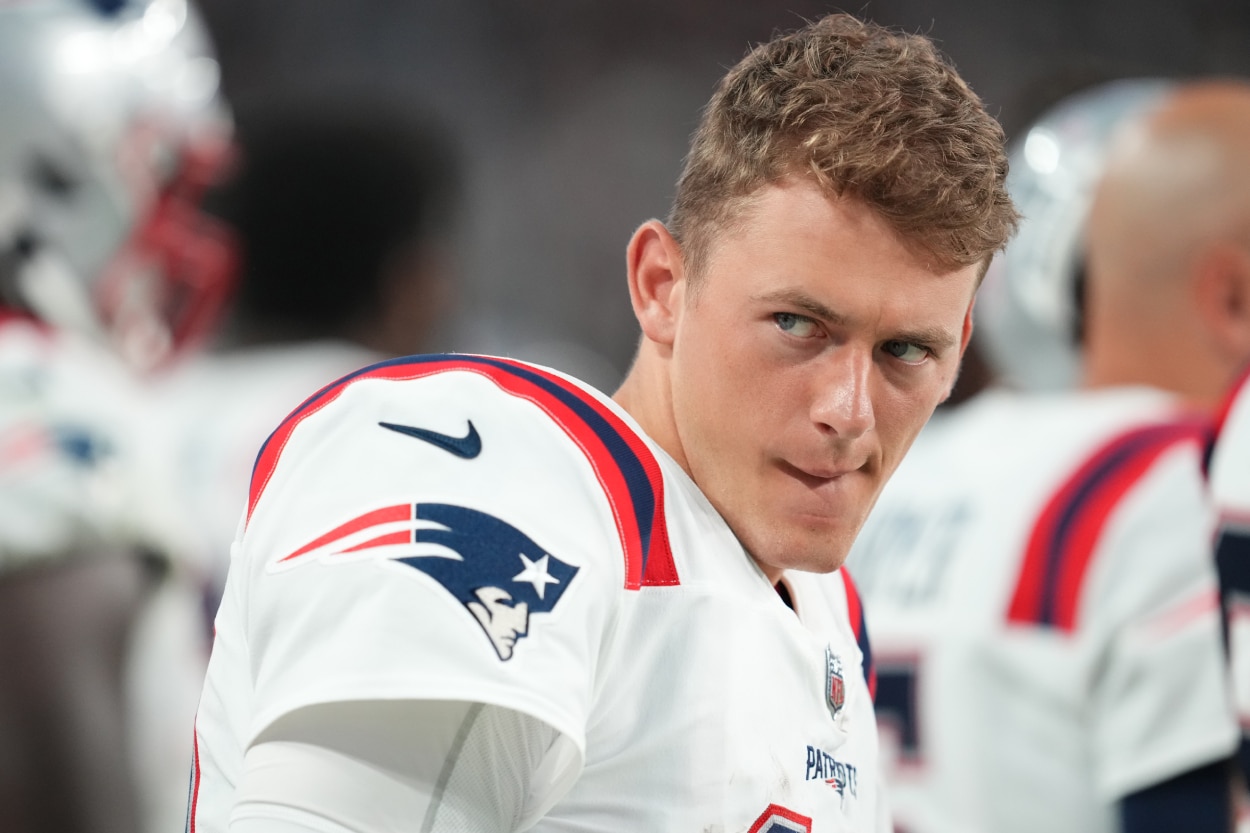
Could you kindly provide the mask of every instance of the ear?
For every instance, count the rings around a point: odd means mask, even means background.
[[[975,293],[969,304],[962,327],[959,349],[960,357],[962,359],[967,349],[970,342],[973,330],[974,311],[976,300]]]
[[[651,341],[670,346],[674,341],[684,295],[684,264],[680,247],[664,225],[657,220],[650,220],[636,230],[627,247],[627,271],[631,303],[644,335]]]
[[[955,374],[947,390],[942,397],[939,404],[944,403],[951,399],[959,385],[964,367],[964,363],[973,330],[973,314],[976,298],[975,293],[969,305],[962,325]],[[977,389],[983,384],[978,382]],[[962,399],[964,394],[960,394]]]
[[[1195,262],[1193,286],[1202,321],[1221,354],[1238,367],[1250,358],[1250,250],[1230,242],[1221,242],[1204,251]]]

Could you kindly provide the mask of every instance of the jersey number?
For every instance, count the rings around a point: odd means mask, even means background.
[[[918,712],[920,673],[920,659],[918,655],[900,655],[894,656],[878,657],[877,675],[878,679],[875,706],[879,730],[882,735],[894,739],[897,747],[896,768],[908,769],[923,766],[923,759]]]

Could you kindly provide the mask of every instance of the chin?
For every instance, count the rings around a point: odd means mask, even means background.
[[[830,529],[818,537],[808,533],[787,537],[779,537],[767,542],[759,548],[749,548],[764,571],[794,570],[817,573],[827,573],[835,571],[844,564],[850,549],[850,540],[843,530]]]
[[[813,512],[810,507],[775,506],[757,507],[755,512],[722,515],[757,564],[773,579],[783,570],[794,570],[817,573],[829,573],[839,569],[847,557],[864,519],[825,512]]]
[[[845,563],[848,553],[843,547],[832,547],[804,558],[795,559],[795,563],[787,568],[801,571],[819,573],[828,573],[836,571]]]

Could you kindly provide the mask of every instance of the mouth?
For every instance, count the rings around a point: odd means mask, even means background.
[[[856,467],[845,463],[816,465],[808,462],[798,465],[778,459],[776,471],[782,476],[781,487],[773,492],[774,508],[779,513],[776,518],[777,523],[802,531],[804,535],[836,536],[860,522],[867,484],[863,476],[863,466]]]
[[[852,474],[860,470],[863,466],[837,465],[826,465],[822,464],[798,466],[782,459],[778,465],[784,474],[808,489],[817,492],[822,492],[837,488],[839,484],[847,475]]]

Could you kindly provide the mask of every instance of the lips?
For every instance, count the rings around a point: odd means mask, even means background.
[[[811,488],[816,489],[836,481],[846,475],[860,470],[862,465],[849,465],[805,464],[801,466],[782,460],[779,465],[783,472],[790,477]]]
[[[774,471],[780,476],[762,497],[769,508],[774,531],[786,530],[788,534],[830,536],[838,536],[861,523],[871,486],[863,470],[846,464],[817,466],[807,462],[801,467],[785,461],[777,461]]]

